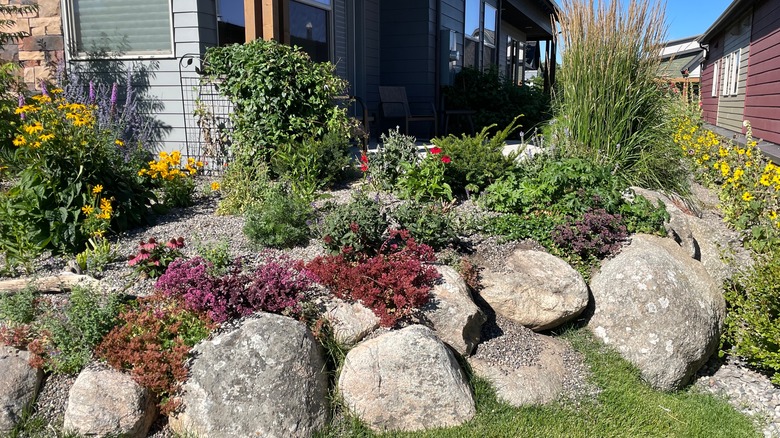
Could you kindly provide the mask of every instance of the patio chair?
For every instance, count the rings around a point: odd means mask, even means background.
[[[432,102],[412,102],[412,104],[423,105],[427,103],[430,107],[430,111],[420,112],[412,112],[407,96],[405,87],[401,86],[379,86],[380,102],[380,113],[382,120],[389,119],[404,119],[404,133],[408,135],[409,131],[409,123],[418,122],[433,122],[433,137],[438,136],[438,116],[435,107]]]

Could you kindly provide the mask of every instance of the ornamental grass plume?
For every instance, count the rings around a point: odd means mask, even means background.
[[[607,165],[631,184],[654,188],[664,188],[683,193],[687,192],[686,174],[675,146],[670,140],[672,134],[669,119],[670,101],[656,81],[660,61],[657,55],[665,39],[666,29],[663,3],[653,3],[649,0],[632,1],[627,5],[614,1],[562,0],[559,21],[562,43],[562,67],[554,100],[556,120],[553,133],[566,154],[586,158],[598,164]]]

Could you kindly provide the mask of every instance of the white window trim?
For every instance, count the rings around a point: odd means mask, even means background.
[[[62,18],[64,22],[63,30],[65,47],[66,47],[65,54],[68,59],[86,60],[95,59],[103,59],[89,56],[88,52],[80,52],[76,50],[75,33],[75,21],[73,18],[73,12],[74,6],[72,0],[62,0],[61,4]],[[129,53],[120,55],[113,52],[109,52],[106,54],[113,59],[122,60],[166,59],[176,59],[176,46],[174,22],[174,17],[172,5],[172,0],[168,1],[169,10],[171,47],[169,53],[149,54],[139,53]]]
[[[728,86],[730,82],[730,77],[732,69],[731,68],[731,54],[727,54],[729,55],[724,56],[722,61],[723,63],[722,74],[723,78],[721,84],[721,90],[720,92],[722,96],[727,96],[729,90]]]
[[[735,97],[738,93],[739,85],[739,77],[741,58],[741,47],[740,49],[732,53],[733,58],[732,65],[733,70],[732,73],[732,84],[731,95]]]
[[[718,97],[718,91],[720,68],[719,70],[720,59],[713,64],[713,81],[711,89],[711,97]]]

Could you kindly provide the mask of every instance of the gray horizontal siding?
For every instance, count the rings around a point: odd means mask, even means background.
[[[737,96],[721,96],[719,100],[717,125],[741,133],[744,112],[745,96],[749,57],[751,26],[750,20],[753,13],[740,17],[725,34],[723,52],[725,57],[741,48]],[[721,71],[721,77],[721,94],[725,72]]]

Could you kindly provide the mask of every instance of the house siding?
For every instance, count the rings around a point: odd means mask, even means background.
[[[203,54],[207,48],[217,44],[217,28],[215,4],[212,0],[175,0],[172,5],[172,18],[174,41],[174,53],[169,57],[159,57],[152,59],[121,58],[120,62],[128,69],[147,68],[150,72],[144,93],[159,107],[149,113],[164,127],[164,136],[158,149],[165,150],[184,150],[187,140],[185,126],[193,126],[192,115],[184,110],[182,90],[182,82],[179,67],[179,57],[188,54]],[[99,69],[100,63],[71,57],[68,62],[72,65],[79,65],[82,69],[98,74],[102,73]],[[194,68],[182,72],[186,76],[195,77]],[[188,85],[193,81],[185,81]],[[145,84],[133,84],[137,86]]]
[[[348,30],[351,30],[351,26],[347,26],[348,21],[347,10],[347,0],[335,0],[333,3],[333,21],[334,55],[333,59],[336,67],[336,74],[341,77],[349,80],[348,61]]]
[[[780,3],[767,1],[757,6],[755,10],[752,32],[750,50],[751,54],[749,74],[747,80],[747,93],[745,103],[744,118],[750,121],[753,128],[754,136],[775,143],[780,143],[780,82]]]
[[[380,80],[381,85],[394,85],[405,86],[410,101],[434,101],[436,93],[435,86],[435,64],[437,57],[435,51],[436,34],[435,23],[435,0],[422,1],[418,0],[381,1],[380,16],[381,39]]]
[[[700,92],[702,107],[702,116],[705,121],[711,124],[715,125],[717,121],[718,103],[720,91],[716,90],[715,96],[712,96],[712,90],[713,84],[716,80],[714,75],[715,65],[720,63],[723,53],[723,41],[721,36],[709,44],[709,51],[707,59],[703,62],[701,70],[701,85]]]
[[[725,32],[723,48],[723,57],[741,49],[738,77],[737,95],[721,95],[718,104],[718,110],[717,125],[741,133],[745,101],[745,95],[748,67],[750,60],[751,13],[747,13],[737,20],[734,25]],[[723,81],[725,71],[721,68],[721,81]]]

